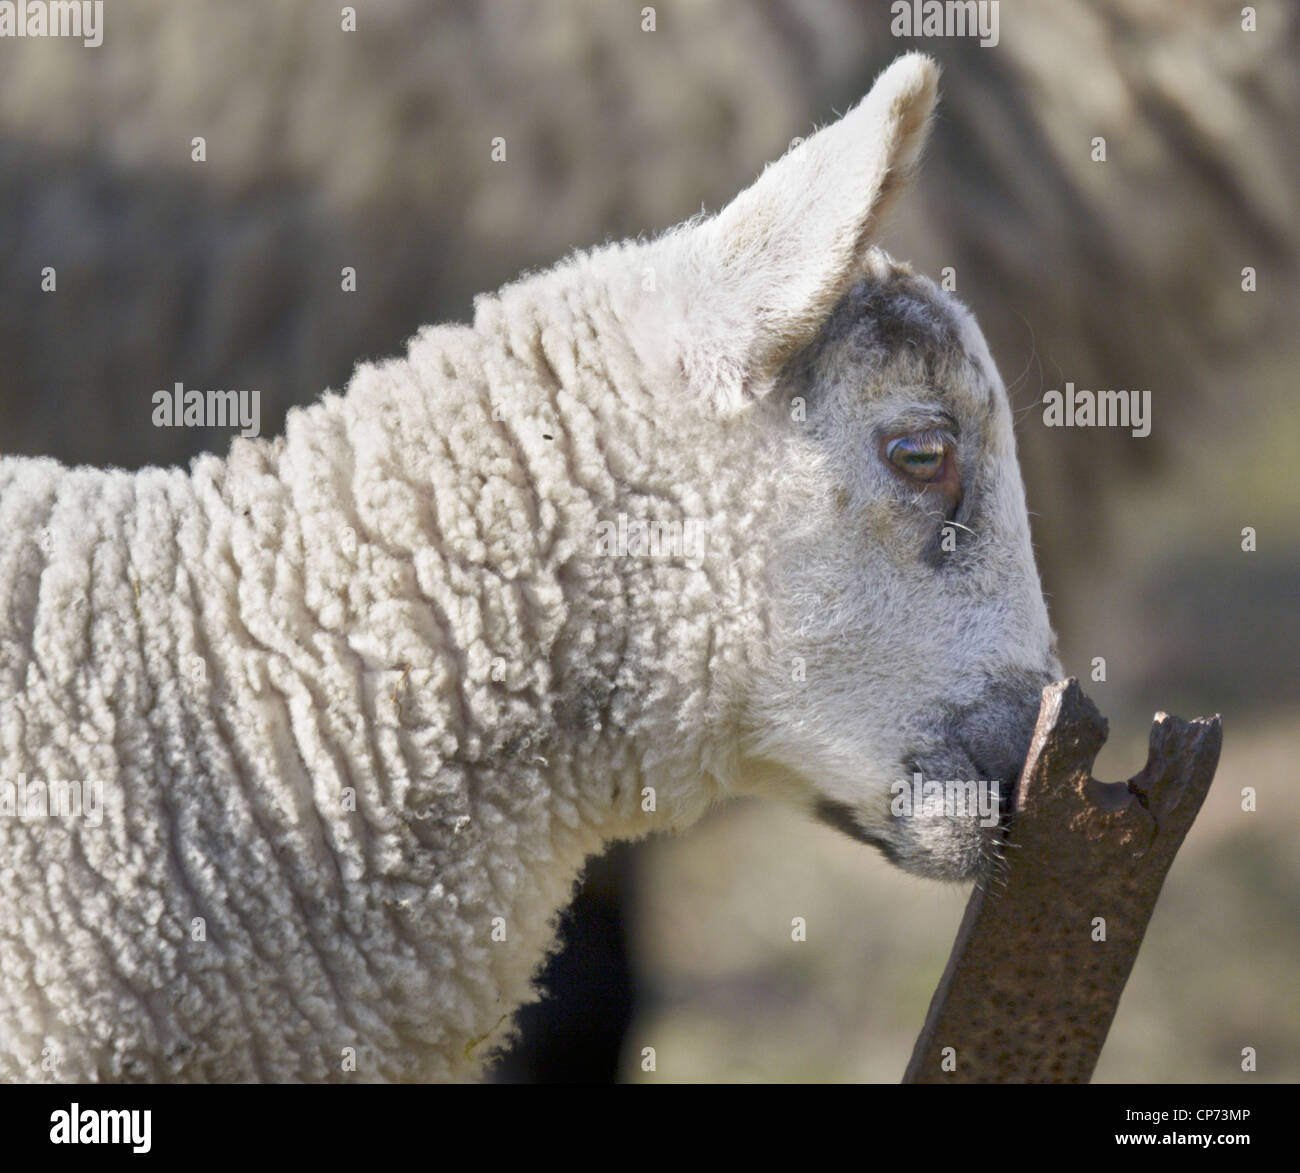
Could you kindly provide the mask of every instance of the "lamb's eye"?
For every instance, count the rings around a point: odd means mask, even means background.
[[[898,437],[888,442],[885,449],[885,454],[890,463],[910,478],[922,482],[936,481],[942,475],[948,454],[953,444],[953,437],[942,431],[926,431]]]

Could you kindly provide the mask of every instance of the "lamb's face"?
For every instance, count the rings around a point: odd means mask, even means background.
[[[655,305],[638,353],[664,352],[663,379],[681,378],[694,402],[725,417],[747,417],[778,471],[780,505],[766,530],[766,646],[755,653],[767,667],[744,685],[746,777],[768,792],[779,789],[912,871],[954,879],[975,873],[999,818],[989,799],[1016,781],[1044,685],[1060,673],[1034,563],[1006,393],[973,318],[954,300],[869,247],[884,211],[904,187],[921,149],[937,89],[937,69],[915,53],[893,62],[860,105],[786,154],[716,217],[671,236],[642,262],[666,278],[639,306]]]
[[[789,432],[785,514],[772,554],[774,644],[770,671],[750,699],[757,757],[781,765],[796,794],[819,818],[880,849],[908,871],[958,879],[975,873],[997,828],[1000,798],[1018,777],[1038,709],[1040,689],[1060,673],[1034,561],[1007,397],[979,330],[967,310],[928,281],[874,254],[867,275],[840,301],[815,341],[789,363],[777,399],[788,419],[772,421]],[[965,785],[921,792],[930,802],[917,806],[916,779]]]

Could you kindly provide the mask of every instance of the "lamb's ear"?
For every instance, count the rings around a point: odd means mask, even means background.
[[[686,264],[677,272],[684,285],[673,332],[681,369],[692,388],[704,394],[724,413],[734,411],[764,392],[782,362],[809,341],[834,304],[853,282],[884,211],[905,185],[922,149],[937,91],[938,67],[928,56],[911,53],[896,60],[880,74],[868,95],[840,120],[808,138],[776,162],[714,218],[698,225],[683,242]]]

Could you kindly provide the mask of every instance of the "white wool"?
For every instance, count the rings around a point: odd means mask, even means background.
[[[969,414],[988,531],[965,572],[938,590],[900,553],[923,521],[882,500],[865,442],[875,415],[922,396],[914,380],[871,390],[854,416],[852,376],[827,359],[825,420],[845,419],[841,431],[799,434],[775,387],[856,279],[900,280],[925,299],[939,292],[867,247],[881,210],[917,156],[936,88],[933,64],[916,55],[894,63],[859,108],[782,159],[721,215],[653,240],[585,253],[477,301],[472,326],[426,328],[402,358],[358,368],[346,391],[290,414],[284,438],[234,442],[228,458],[199,457],[188,470],[101,471],[8,457],[0,464],[0,779],[102,783],[103,819],[0,816],[0,1076],[10,1079],[409,1080],[468,1078],[508,1035],[585,859],[609,841],[687,825],[737,789],[855,805],[857,826],[875,827],[877,792],[907,749],[899,739],[941,700],[974,705],[998,674],[1050,671],[1050,637],[1032,560],[1005,396],[973,324],[954,306],[967,354],[952,356],[954,410]],[[702,556],[608,556],[599,541],[621,522],[694,523],[706,536]],[[796,690],[786,674],[794,655],[810,655],[821,677]],[[906,631],[931,654],[920,668],[902,672]]]

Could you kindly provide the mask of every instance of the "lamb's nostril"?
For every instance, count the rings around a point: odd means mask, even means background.
[[[983,776],[985,780],[998,782],[1004,786],[1014,788],[1018,781],[1025,759],[1027,748],[1026,743],[1026,753],[1013,753],[981,766],[979,760],[975,763],[985,772]]]
[[[1034,727],[1023,724],[1017,728],[1013,721],[1004,726],[979,728],[984,735],[975,739],[979,744],[966,743],[966,752],[979,775],[979,782],[997,783],[998,806],[1004,818],[1008,818],[1015,808],[1015,797],[1026,757],[1030,751],[1030,740],[1034,732]]]
[[[1041,692],[1038,678],[1001,682],[989,688],[979,702],[961,713],[958,722],[958,738],[974,765],[981,772],[981,781],[999,782],[1004,805],[1009,807],[1027,755],[1037,717]]]
[[[980,780],[998,783],[1002,790],[1003,797],[1008,798],[1016,788],[1028,749],[1028,737],[1024,738],[1023,752],[1019,746],[1020,739],[1017,735],[1014,745],[1008,747],[1008,751],[995,755],[984,756],[976,752],[971,754],[972,762],[980,773]]]

